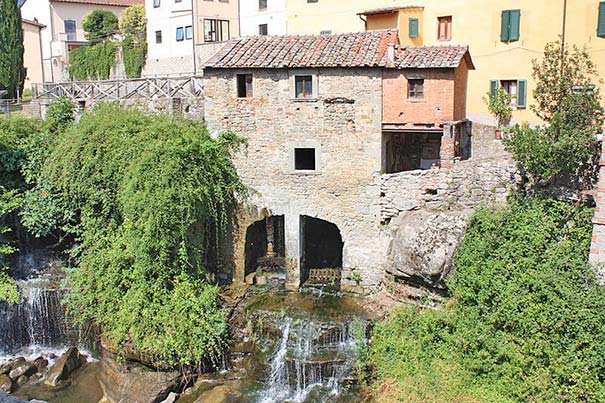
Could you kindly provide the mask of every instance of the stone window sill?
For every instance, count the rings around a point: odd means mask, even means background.
[[[303,176],[310,175],[320,175],[321,173],[321,171],[317,170],[292,170],[294,171],[290,171],[289,174],[294,175],[299,175]]]
[[[291,101],[296,102],[317,102],[318,100],[318,98],[291,98]]]
[[[427,100],[423,98],[422,99],[418,99],[408,98],[406,101],[406,103],[427,103]]]

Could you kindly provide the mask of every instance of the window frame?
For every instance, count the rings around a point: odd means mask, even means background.
[[[449,16],[443,16],[437,17],[437,41],[452,41],[452,36],[453,18],[450,14]],[[443,25],[445,29],[444,33],[441,32]]]
[[[185,34],[184,27],[180,26],[182,27],[176,27],[176,40],[177,42],[181,42],[185,40]]]
[[[193,26],[191,25],[187,25],[189,26],[185,26],[185,40],[192,40],[193,38]]]
[[[203,26],[204,42],[212,43],[219,42],[227,41],[231,38],[230,33],[230,20],[221,19],[203,18]],[[226,22],[227,34],[227,38],[224,38],[224,25]],[[209,30],[206,29],[209,28]]]
[[[321,166],[322,156],[320,143],[312,140],[305,141],[289,142],[288,144],[288,170],[289,174],[300,175],[317,175],[321,174]],[[314,149],[315,169],[296,169],[296,149]]]
[[[161,5],[161,0],[153,0],[153,8],[159,8]]]
[[[67,19],[69,20],[64,20],[64,29],[67,41],[77,41],[77,24],[75,20]],[[68,25],[73,28],[73,30],[69,29],[68,31]]]
[[[268,7],[268,0],[258,0],[258,11],[266,11]],[[264,7],[263,5],[264,3]]]
[[[509,9],[507,10],[502,10],[501,15],[501,27],[500,40],[503,42],[514,42],[520,40],[520,33],[521,11],[520,9]],[[515,22],[514,18],[516,18],[516,24],[513,23]]]
[[[259,24],[259,35],[262,36],[267,36],[268,34],[268,24],[266,23],[264,24]],[[263,26],[264,28],[264,34],[263,31]]]
[[[407,78],[407,99],[411,101],[421,101],[425,100],[425,79],[418,77]]]
[[[235,79],[236,89],[236,97],[239,99],[248,99],[254,97],[254,75],[250,72],[239,72],[235,74],[236,81]],[[243,79],[243,87],[240,85],[242,84],[241,79]],[[249,77],[249,83],[247,78]]]
[[[158,44],[162,44],[163,42],[163,37],[162,30],[156,30],[155,33],[155,43]]]

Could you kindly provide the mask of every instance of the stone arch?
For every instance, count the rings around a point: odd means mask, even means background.
[[[257,221],[248,226],[246,230],[244,253],[245,263],[245,276],[258,272],[260,267],[262,271],[277,272],[283,269],[283,273],[272,273],[280,276],[280,278],[285,275],[285,262],[284,264],[285,250],[284,216],[268,216],[265,218]]]

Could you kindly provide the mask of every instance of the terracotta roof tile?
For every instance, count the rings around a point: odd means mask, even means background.
[[[242,38],[230,41],[206,63],[206,68],[294,68],[317,67],[383,67],[387,65],[387,49],[389,44],[398,45],[397,31],[391,30],[379,30],[356,33],[328,35],[288,36],[261,36]]]
[[[357,13],[357,15],[373,15],[386,14],[395,13],[402,10],[413,9],[424,9],[424,7],[423,6],[415,5],[412,5],[408,6],[388,7],[384,8],[372,9],[364,11]]]
[[[475,69],[467,46],[419,46],[417,47],[406,47],[397,49],[394,67],[401,69],[410,68],[457,68],[464,59],[467,62],[469,69]]]
[[[144,0],[50,0],[51,2],[68,3],[87,4],[96,5],[119,6],[126,7],[139,4],[144,6]]]

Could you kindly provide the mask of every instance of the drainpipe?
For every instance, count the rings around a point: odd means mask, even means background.
[[[193,76],[197,75],[197,71],[196,48],[196,31],[197,33],[196,26],[197,19],[196,16],[197,4],[197,0],[192,0],[192,31],[193,36],[192,41],[192,47],[193,53],[192,52],[193,62]]]
[[[565,51],[566,43],[565,45],[566,37],[566,24],[567,4],[567,0],[563,0],[563,18],[562,25],[561,42],[562,40],[561,49],[561,57],[562,57]]]
[[[42,32],[43,27],[39,27],[38,33],[39,43],[39,47],[41,59],[42,84],[46,81],[45,76],[44,60],[43,51]],[[51,62],[51,68],[52,66],[52,60]]]
[[[358,16],[364,23],[364,30],[367,31],[367,19],[364,19],[361,14],[358,14]]]

